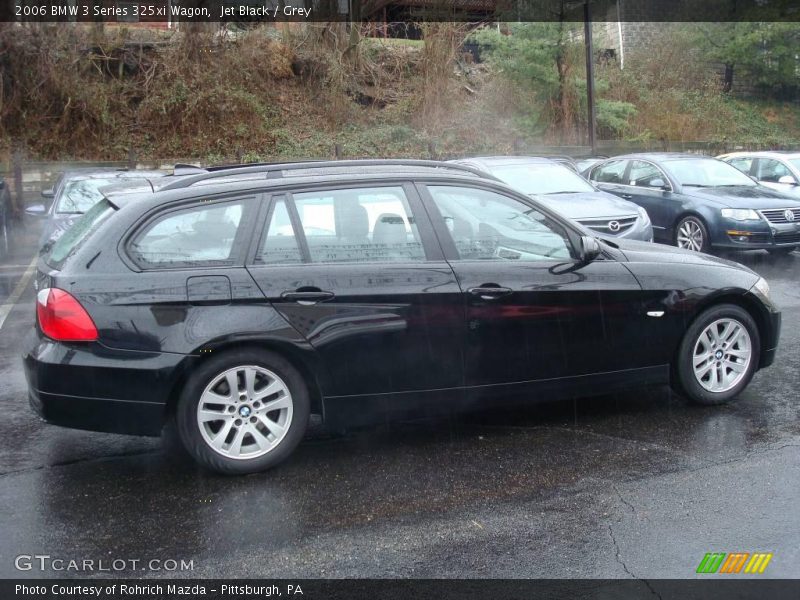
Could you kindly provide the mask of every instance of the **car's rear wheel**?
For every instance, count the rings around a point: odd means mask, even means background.
[[[709,234],[705,225],[699,217],[687,216],[680,221],[677,226],[675,232],[675,243],[678,247],[699,252],[708,252],[710,248]]]
[[[730,304],[723,304],[708,309],[699,315],[685,333],[676,363],[679,390],[697,403],[711,405],[726,403],[740,393],[749,383],[758,366],[760,354],[760,339],[757,326],[750,314],[741,307]]]
[[[309,398],[307,388],[301,376],[289,362],[273,352],[256,350],[244,350],[225,353],[204,363],[189,379],[180,396],[176,417],[179,435],[188,452],[201,464],[220,473],[231,474],[242,474],[260,471],[273,467],[289,456],[303,438],[308,424],[309,412]]]

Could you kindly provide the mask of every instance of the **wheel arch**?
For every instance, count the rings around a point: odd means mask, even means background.
[[[763,354],[763,350],[770,347],[772,334],[769,325],[768,315],[758,301],[746,292],[742,293],[728,291],[706,299],[698,305],[691,318],[688,322],[684,331],[684,335],[690,326],[708,309],[725,304],[735,305],[746,311],[754,320],[758,329],[760,341],[759,356],[759,369]]]
[[[324,420],[323,384],[320,380],[320,368],[319,361],[313,356],[308,355],[314,352],[302,349],[287,341],[270,339],[241,341],[237,340],[227,340],[212,344],[205,345],[195,353],[187,358],[182,364],[170,387],[165,410],[165,418],[169,418],[175,414],[176,409],[181,390],[189,378],[198,368],[212,357],[234,350],[239,351],[250,349],[271,351],[288,361],[301,375],[308,388],[311,414],[318,415]]]
[[[674,243],[676,241],[678,224],[684,219],[688,217],[694,217],[699,219],[705,227],[710,239],[713,239],[713,235],[712,228],[709,222],[708,216],[703,214],[703,213],[695,207],[693,208],[683,208],[676,216],[671,226],[671,233],[670,237]]]

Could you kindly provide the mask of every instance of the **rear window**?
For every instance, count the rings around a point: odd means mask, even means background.
[[[45,262],[54,269],[60,269],[66,260],[81,244],[98,225],[114,212],[114,208],[107,200],[103,199],[78,218],[74,223],[53,245],[45,257]]]
[[[84,213],[104,198],[99,189],[113,185],[128,186],[141,186],[146,184],[149,190],[148,180],[144,178],[116,178],[96,178],[68,181],[58,199],[55,212],[59,214],[77,214]]]

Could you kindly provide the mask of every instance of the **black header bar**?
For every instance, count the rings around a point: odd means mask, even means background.
[[[496,21],[552,21],[583,22],[585,1],[590,3],[592,20],[600,22],[692,22],[781,21],[800,22],[800,0],[0,0],[0,22],[76,22],[83,23],[99,21],[131,25],[170,26],[184,22],[209,23],[234,22],[319,22],[340,21],[392,23],[438,21],[487,22]]]

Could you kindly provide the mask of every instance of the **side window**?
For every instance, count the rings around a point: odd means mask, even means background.
[[[784,176],[792,176],[794,178],[788,168],[777,160],[760,158],[758,162],[757,177],[760,181],[778,183],[780,178]]]
[[[302,255],[300,249],[284,198],[275,199],[266,233],[263,239],[260,252],[256,257],[256,262],[263,264],[296,264],[302,262]]]
[[[667,180],[657,167],[648,162],[642,161],[632,161],[631,168],[629,172],[627,184],[632,186],[643,187],[660,188],[666,184]]]
[[[379,187],[375,188],[358,188],[293,194],[293,200],[297,209],[308,246],[312,262],[329,263],[387,262],[425,261],[424,248],[402,187]]]
[[[744,173],[749,175],[752,165],[753,161],[753,157],[738,157],[729,160],[728,163]]]
[[[614,183],[619,184],[624,183],[622,179],[627,163],[625,160],[618,160],[602,164],[591,171],[590,180],[605,183]]]
[[[242,231],[243,215],[249,206],[243,201],[197,205],[186,209],[167,212],[160,216],[135,237],[129,246],[130,253],[136,261],[146,267],[198,266],[231,264],[244,242],[238,234]]]
[[[563,226],[535,208],[510,197],[491,191],[464,187],[428,186],[430,193],[451,234],[460,258],[467,260],[492,260],[551,261],[573,258],[572,248],[568,235]]]

